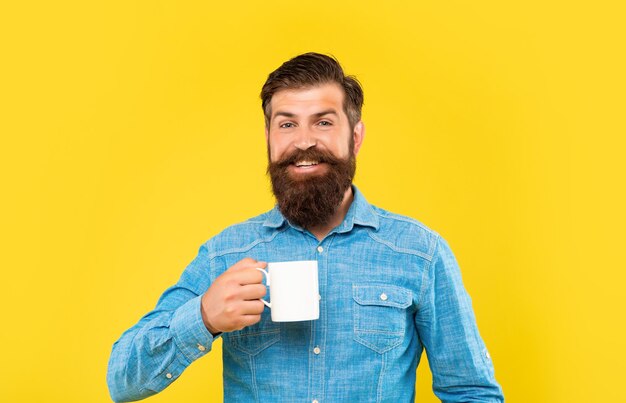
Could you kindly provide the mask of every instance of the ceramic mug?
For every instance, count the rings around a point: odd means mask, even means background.
[[[319,304],[318,269],[317,261],[306,261],[273,262],[268,263],[267,270],[256,268],[265,275],[266,284],[269,288],[270,302],[260,299],[263,303],[271,309],[271,319],[275,322],[288,322],[314,320],[319,319]]]

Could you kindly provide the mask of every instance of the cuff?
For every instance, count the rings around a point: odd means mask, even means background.
[[[201,312],[201,295],[190,300],[178,308],[174,314],[170,325],[176,345],[189,361],[190,363],[203,356],[211,350],[213,341],[217,336],[214,338],[203,323]]]

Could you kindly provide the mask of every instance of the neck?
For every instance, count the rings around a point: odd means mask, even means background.
[[[331,230],[339,225],[344,219],[349,209],[354,198],[352,190],[352,185],[345,191],[343,199],[339,207],[328,222],[328,223],[323,225],[307,228],[316,238],[320,241],[326,237]]]

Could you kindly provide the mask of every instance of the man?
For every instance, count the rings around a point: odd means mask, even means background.
[[[270,74],[261,94],[269,159],[268,169],[277,203],[273,210],[227,229],[204,244],[177,284],[165,291],[154,310],[121,336],[112,349],[107,379],[114,401],[138,400],[161,391],[178,378],[190,363],[208,353],[216,337],[223,337],[224,396],[226,401],[329,402],[358,401],[413,402],[416,371],[423,347],[427,352],[433,376],[433,391],[444,402],[503,402],[502,392],[494,377],[492,364],[476,326],[469,296],[464,289],[458,267],[450,248],[439,235],[414,220],[371,206],[352,183],[356,168],[355,159],[365,136],[361,115],[363,93],[357,80],[346,76],[336,60],[323,54],[309,53],[295,57]],[[319,269],[320,319],[300,322],[273,322],[261,300],[267,292],[260,269],[268,262],[317,260]]]

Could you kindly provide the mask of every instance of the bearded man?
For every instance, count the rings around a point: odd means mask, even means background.
[[[433,374],[433,391],[443,402],[503,402],[503,394],[495,378],[490,356],[479,334],[469,298],[463,286],[458,265],[447,243],[435,232],[416,221],[372,206],[352,183],[356,167],[355,159],[366,135],[361,118],[363,92],[357,79],[345,75],[336,58],[309,52],[289,60],[269,75],[261,94],[268,153],[268,170],[277,204],[273,210],[227,229],[201,246],[197,257],[189,264],[177,284],[165,291],[156,307],[120,337],[112,349],[107,378],[112,399],[119,402],[141,399],[159,392],[178,379],[189,364],[208,353],[217,337],[223,338],[224,401],[233,402],[413,402],[417,369],[424,348]],[[266,291],[261,270],[270,262],[298,261],[316,260],[319,270],[319,319],[293,322],[274,322],[262,301]]]

